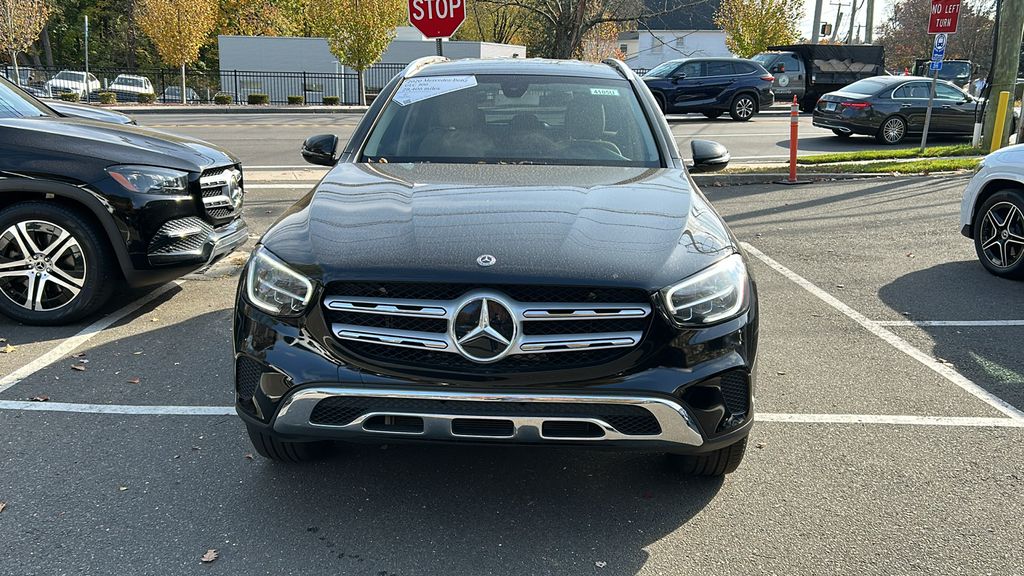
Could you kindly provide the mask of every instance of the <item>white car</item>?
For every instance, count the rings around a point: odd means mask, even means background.
[[[55,96],[65,93],[77,93],[84,98],[92,91],[101,89],[100,81],[93,74],[79,71],[64,70],[60,72],[51,79],[45,83],[46,88]]]
[[[105,90],[116,94],[119,101],[128,102],[137,101],[139,94],[155,94],[153,87],[149,79],[143,76],[124,74],[120,74],[115,79]]]
[[[961,206],[960,226],[962,234],[974,240],[976,251],[981,262],[988,271],[998,276],[1024,280],[1024,145],[1015,145],[996,151],[986,157],[965,190]]]

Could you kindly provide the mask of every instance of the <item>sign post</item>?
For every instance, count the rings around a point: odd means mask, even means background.
[[[928,33],[935,35],[931,62],[929,67],[932,77],[926,114],[920,146],[921,151],[925,150],[936,90],[938,72],[941,70],[947,45],[948,35],[957,32],[961,0],[931,0],[931,8],[928,25]]]
[[[465,0],[409,0],[408,4],[410,24],[418,30],[426,39],[436,39],[437,55],[442,55],[442,39],[451,37],[465,20]]]

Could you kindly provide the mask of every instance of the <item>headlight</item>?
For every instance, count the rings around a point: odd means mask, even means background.
[[[256,307],[275,315],[290,316],[300,314],[309,303],[313,295],[313,285],[309,279],[290,268],[262,246],[254,251],[249,263],[246,289],[248,300]]]
[[[735,254],[720,261],[708,268],[660,292],[660,297],[667,312],[678,324],[696,326],[711,324],[732,318],[742,312],[747,307],[748,276],[746,268],[740,255]]]
[[[111,167],[107,169],[108,174],[123,187],[131,192],[157,194],[186,194],[188,185],[188,173],[176,170],[157,167],[122,165]]]

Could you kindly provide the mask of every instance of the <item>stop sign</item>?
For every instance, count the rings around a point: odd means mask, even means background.
[[[446,38],[452,36],[465,19],[465,0],[409,0],[409,19],[411,24],[427,38]]]

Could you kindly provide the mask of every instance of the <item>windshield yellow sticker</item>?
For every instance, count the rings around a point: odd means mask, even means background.
[[[615,88],[590,88],[590,95],[611,96],[619,96],[619,91]]]
[[[477,82],[475,76],[450,76],[416,77],[406,79],[401,85],[392,100],[401,106],[460,90],[476,86]]]

